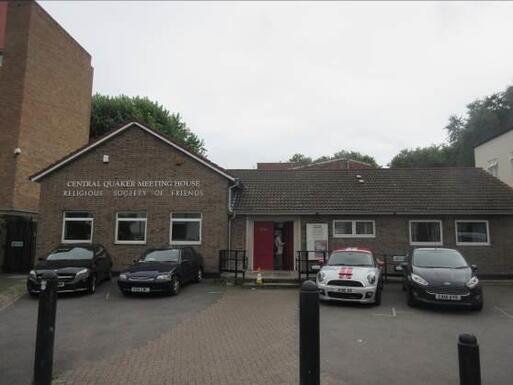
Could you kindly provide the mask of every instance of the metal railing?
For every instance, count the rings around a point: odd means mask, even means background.
[[[328,251],[299,250],[297,252],[296,263],[296,267],[298,274],[298,278],[300,282],[304,279],[309,279],[311,275],[315,275],[326,262]]]
[[[219,250],[219,274],[226,272],[230,273],[234,273],[234,279],[236,285],[238,282],[238,276],[241,275],[243,281],[244,279],[248,264],[246,250]]]

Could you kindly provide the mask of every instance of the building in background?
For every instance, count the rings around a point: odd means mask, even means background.
[[[307,164],[303,164],[295,162],[261,162],[257,163],[257,169],[266,171],[279,170],[302,169],[323,169],[330,170],[353,169],[360,169],[375,168],[370,164],[365,162],[349,159],[339,158],[341,159],[335,159]]]
[[[484,141],[475,146],[474,150],[475,160],[475,166],[483,169],[487,171],[491,174],[510,186],[513,187],[513,127],[508,130],[503,132]]]
[[[0,2],[0,122],[0,265],[7,271],[25,271],[32,265],[33,245],[39,202],[39,185],[30,181],[28,176],[88,142],[93,71],[91,65],[91,56],[43,9],[34,1]]]

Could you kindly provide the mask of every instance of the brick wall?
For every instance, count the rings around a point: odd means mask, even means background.
[[[306,223],[327,223],[329,235],[328,244],[329,250],[346,247],[368,247],[377,254],[398,255],[405,255],[411,248],[409,241],[409,220],[425,219],[442,220],[443,232],[443,247],[456,248],[467,258],[468,262],[479,266],[479,274],[513,274],[513,228],[513,216],[436,216],[424,217],[414,216],[410,217],[404,216],[353,216],[349,217],[337,216],[301,216],[301,249],[306,251]],[[457,246],[455,238],[455,220],[465,220],[464,219],[489,220],[490,246]],[[334,219],[341,220],[375,220],[376,238],[333,238],[333,223]],[[246,249],[246,216],[238,215],[232,225],[232,248]]]
[[[435,216],[425,217],[414,216],[410,217],[398,216],[352,217],[348,218],[331,216],[304,216],[302,220],[302,248],[306,249],[306,223],[328,223],[329,239],[329,250],[345,247],[368,247],[376,253],[380,254],[405,255],[411,247],[409,243],[409,220],[427,219],[442,220],[443,232],[443,247],[458,249],[467,258],[468,262],[479,266],[479,272],[486,274],[497,274],[504,273],[513,274],[513,239],[511,235],[513,231],[513,216]],[[490,246],[457,246],[455,236],[455,220],[463,220],[466,219],[489,220]],[[375,220],[376,238],[333,238],[333,219],[366,219]]]
[[[9,3],[6,30],[6,44],[3,64],[0,75],[0,178],[7,182],[0,187],[0,208],[37,211],[39,195],[39,184],[28,181],[28,177],[35,172],[88,142],[92,83],[91,56],[35,2],[14,1]],[[16,147],[21,148],[22,154],[14,158],[13,152]]]
[[[42,179],[39,230],[37,245],[37,256],[42,256],[60,243],[62,232],[62,215],[65,210],[85,210],[91,212],[94,217],[93,241],[104,245],[113,258],[116,271],[127,265],[146,248],[151,246],[155,247],[169,244],[170,212],[201,212],[203,216],[202,231],[202,245],[197,247],[204,257],[206,272],[218,272],[218,250],[227,248],[227,230],[228,222],[227,205],[229,180],[224,177],[138,128],[130,128],[120,135],[92,150],[70,164]],[[70,180],[166,180],[170,179],[191,180],[200,180],[203,197],[139,197],[115,198],[108,194],[103,197],[64,197],[62,192],[66,189],[66,182]],[[114,243],[115,219],[117,211],[147,211],[147,245],[120,245]],[[110,158],[109,163],[104,164],[101,157],[107,153]]]

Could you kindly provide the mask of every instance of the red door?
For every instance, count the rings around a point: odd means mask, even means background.
[[[274,232],[274,224],[271,222],[254,222],[254,241],[253,264],[255,270],[259,268],[262,270],[273,270],[274,266],[273,260]]]
[[[283,270],[294,270],[294,249],[293,222],[285,222],[283,229],[283,240],[284,244],[283,259]]]

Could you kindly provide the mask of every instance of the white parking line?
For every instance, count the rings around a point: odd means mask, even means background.
[[[108,291],[105,296],[105,299],[108,300],[110,295],[110,291]]]
[[[224,293],[222,291],[209,291],[208,294],[217,294]]]
[[[395,317],[396,317],[396,314],[395,307],[392,307],[392,316]]]
[[[513,315],[500,308],[496,306],[495,305],[495,309],[502,313],[504,315],[508,318],[513,319]]]

